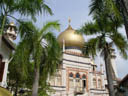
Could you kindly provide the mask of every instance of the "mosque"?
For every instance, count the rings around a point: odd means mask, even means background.
[[[109,96],[108,92],[106,76],[105,75],[104,69],[102,63],[100,66],[100,71],[97,71],[97,64],[95,64],[93,60],[89,57],[85,57],[82,53],[82,49],[84,45],[85,41],[82,35],[78,34],[76,34],[76,32],[71,26],[69,22],[69,25],[67,29],[58,36],[58,38],[57,38],[59,43],[63,49],[63,56],[62,63],[60,67],[54,76],[52,76],[49,80],[51,86],[54,90],[54,92],[52,92],[50,96]],[[114,51],[113,49],[112,59],[111,57],[113,69],[117,76],[115,61],[114,63],[115,57]]]
[[[57,39],[63,50],[63,54],[62,61],[61,65],[55,74],[55,75],[49,78],[48,79],[49,83],[53,90],[54,91],[50,93],[49,92],[50,96],[109,96],[107,86],[107,82],[104,70],[103,65],[100,65],[100,71],[97,71],[97,64],[94,63],[93,59],[89,57],[85,57],[82,52],[82,49],[84,45],[85,41],[82,35],[78,34],[76,34],[76,32],[71,26],[69,22],[69,25],[67,29],[59,35]],[[1,90],[6,90],[2,88],[4,87],[5,89],[7,86],[7,81],[8,65],[10,60],[10,56],[11,52],[15,49],[15,46],[13,40],[15,40],[17,35],[15,29],[16,31],[16,27],[13,22],[7,28],[7,30],[3,36],[0,36],[0,86],[0,92],[6,92]],[[112,60],[112,65],[114,72],[117,78],[116,66],[114,62],[116,57],[113,49],[112,55],[111,62]],[[5,95],[8,96],[12,96],[10,95]]]

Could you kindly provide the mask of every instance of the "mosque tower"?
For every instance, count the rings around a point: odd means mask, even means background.
[[[113,74],[113,78],[115,81],[118,77],[117,68],[115,61],[116,57],[115,53],[115,49],[111,48],[111,61]]]
[[[14,22],[11,22],[10,24],[6,26],[7,30],[6,30],[5,34],[12,43],[14,40],[16,40],[17,34],[16,30],[17,32],[16,24],[15,26]]]
[[[7,80],[8,66],[11,59],[10,60],[10,55],[13,51],[14,49],[15,51],[15,47],[14,40],[15,40],[17,36],[16,27],[14,23],[12,22],[6,26],[5,27],[4,35],[3,33],[0,37],[0,86],[5,87],[7,87]]]

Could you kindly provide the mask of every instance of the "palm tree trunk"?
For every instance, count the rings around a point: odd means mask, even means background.
[[[128,10],[125,2],[127,1],[121,0],[121,2],[122,8],[121,6],[122,10],[122,13],[124,21],[124,24],[126,32],[127,37],[128,39]],[[123,7],[124,7],[124,8],[123,9]]]
[[[108,84],[109,96],[115,96],[115,93],[113,83],[112,75],[111,64],[111,60],[110,62],[111,58],[111,57],[108,49],[106,48],[104,50],[105,52],[104,53],[105,57],[104,55],[105,65],[106,70],[107,80]]]
[[[16,80],[16,84],[15,95],[13,96],[17,96],[18,90],[18,80]]]
[[[128,1],[124,0],[126,1],[122,0],[116,0],[118,8],[121,14],[123,19],[126,32],[127,38],[128,40],[128,8],[126,4],[128,4]]]
[[[5,14],[3,18],[2,25],[0,33],[1,36],[4,32],[3,33],[5,24],[7,14]]]
[[[39,68],[36,68],[35,66],[34,75],[34,79],[32,91],[32,96],[38,96],[38,92],[39,82]]]

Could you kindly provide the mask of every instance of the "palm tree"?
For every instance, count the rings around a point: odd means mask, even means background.
[[[127,37],[128,39],[128,6],[127,8],[128,1],[126,0],[92,0],[90,7],[91,9],[90,14],[95,13],[96,13],[97,10],[101,12],[104,12],[100,10],[101,7],[101,9],[106,7],[107,8],[109,9],[109,14],[112,14],[116,16],[116,18],[124,20],[123,21],[123,23],[125,27]]]
[[[19,22],[17,23],[22,23],[20,22],[21,20],[17,18],[16,19],[16,15],[15,17],[14,14],[18,14],[22,16],[27,16],[31,17],[35,22],[36,20],[35,16],[41,14],[43,13],[41,12],[47,13],[51,15],[53,14],[52,11],[48,6],[48,5],[45,4],[45,0],[1,0],[0,3],[0,17],[2,21],[0,21],[0,34],[2,34],[4,29],[5,25],[7,19],[12,18],[16,20],[17,21]]]
[[[99,13],[101,14],[97,14],[97,16],[94,20],[94,22],[85,23],[85,24],[79,31],[84,34],[87,35],[95,35],[94,37],[96,38],[91,38],[87,43],[86,41],[85,46],[83,51],[85,54],[86,55],[96,56],[96,53],[99,52],[103,58],[104,59],[106,71],[108,84],[109,94],[111,96],[115,96],[113,82],[113,75],[111,74],[114,74],[113,71],[111,63],[111,48],[114,46],[118,47],[117,48],[125,59],[127,58],[127,52],[126,52],[128,48],[128,46],[127,42],[122,34],[118,32],[118,28],[121,27],[121,23],[119,22],[115,25],[114,21],[115,22],[117,22],[116,19],[113,18],[112,21],[110,18],[106,18],[108,17],[107,14],[103,14]]]
[[[38,88],[41,87],[42,87],[46,86],[42,84],[46,83],[48,76],[52,75],[56,70],[56,69],[60,63],[60,61],[61,51],[58,43],[55,37],[52,32],[54,29],[59,30],[59,23],[56,21],[53,22],[49,22],[45,24],[41,30],[37,29],[31,22],[24,23],[25,26],[28,26],[26,27],[22,26],[21,25],[19,29],[21,34],[22,40],[19,44],[16,50],[14,57],[13,62],[21,67],[20,70],[21,72],[22,70],[22,74],[27,74],[27,68],[34,66],[33,67],[33,73],[34,73],[33,77],[32,92],[32,96],[38,96]],[[47,91],[49,90],[44,90]],[[40,86],[39,85],[40,83]]]
[[[128,2],[125,0],[116,0],[116,4],[119,11],[120,11],[120,15],[121,15],[123,19],[126,32],[127,37],[128,39],[128,8],[126,4],[128,4]]]

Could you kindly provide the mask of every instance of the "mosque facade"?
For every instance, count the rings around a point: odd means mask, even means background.
[[[12,52],[15,48],[15,46],[13,40],[17,39],[16,38],[16,30],[15,32],[16,28],[16,27],[13,22],[11,23],[10,24],[6,26],[6,30],[5,30],[4,34],[0,35],[0,87],[2,87],[6,88],[7,86],[7,79],[8,69],[8,65],[11,60],[10,56]]]
[[[109,96],[108,92],[107,83],[107,82],[104,70],[103,65],[100,65],[100,71],[97,71],[97,64],[94,63],[93,59],[92,59],[89,57],[85,57],[82,52],[82,48],[83,48],[85,42],[83,36],[79,34],[76,34],[76,31],[69,25],[67,29],[58,36],[58,40],[62,48],[63,48],[63,52],[62,63],[60,67],[57,71],[55,75],[50,78],[49,81],[51,86],[54,91],[52,92],[50,96]],[[113,56],[112,61],[112,65],[115,72],[116,72],[116,67],[114,61],[115,57]],[[112,54],[114,55],[114,53]]]

